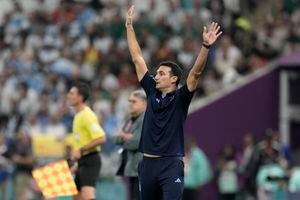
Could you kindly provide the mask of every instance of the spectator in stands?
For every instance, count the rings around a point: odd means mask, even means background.
[[[299,165],[300,167],[299,159],[297,164],[296,162],[296,164],[291,170],[288,188],[289,192],[298,193],[299,195],[300,191],[300,170]]]
[[[201,191],[201,187],[207,183],[211,180],[213,176],[211,167],[209,162],[204,152],[196,145],[194,140],[190,137],[186,137],[185,140],[185,152],[184,165],[185,163],[184,170],[185,174],[184,183],[183,200],[197,200],[201,194],[201,192],[199,195],[199,191]]]
[[[227,35],[228,36],[224,36],[221,40],[220,46],[216,49],[216,53],[215,66],[218,72],[221,74],[222,78],[222,82],[225,84],[234,82],[239,76],[238,72],[238,68],[241,67],[243,58],[241,52],[238,47],[235,46],[232,42],[231,38]]]
[[[222,150],[218,165],[218,174],[217,178],[219,194],[221,200],[234,200],[237,196],[239,192],[238,173],[238,167],[236,159],[235,151],[232,145],[227,145]]]
[[[45,129],[45,133],[53,137],[57,140],[61,140],[62,141],[65,137],[67,133],[66,128],[66,126],[62,123],[60,121],[60,117],[58,113],[54,114],[53,113],[50,117],[50,123],[46,125]]]
[[[273,198],[278,195],[280,191],[287,191],[287,179],[285,179],[286,174],[284,166],[283,166],[278,162],[274,161],[272,162],[261,166],[257,174],[256,180],[257,190],[257,199],[260,200],[276,199],[277,198]]]
[[[292,151],[290,145],[286,144],[281,140],[281,136],[280,132],[276,131],[272,131],[273,143],[278,145],[280,155],[288,162],[288,166],[290,167],[293,166],[293,158]]]
[[[272,132],[268,131],[267,131],[263,140],[257,144],[254,151],[253,152],[248,165],[246,168],[246,178],[248,178],[249,182],[249,186],[255,187],[253,189],[249,188],[247,189],[253,192],[252,195],[255,196],[257,191],[256,178],[259,171],[263,166],[275,163],[279,163],[280,159],[280,151],[277,141],[275,144],[274,142]]]
[[[6,194],[7,188],[8,184],[7,186],[9,176],[12,169],[11,162],[9,159],[10,155],[9,150],[8,143],[3,133],[1,131],[0,134],[0,199],[5,199],[7,198]]]
[[[23,130],[19,130],[18,132],[11,148],[12,160],[15,166],[15,176],[14,178],[16,199],[21,200],[25,200],[29,198],[26,196],[28,191],[28,187],[32,178],[31,172],[34,166],[35,162],[32,150],[32,146],[30,138]]]
[[[241,156],[239,162],[239,172],[242,176],[242,189],[244,193],[245,198],[254,198],[254,196],[250,195],[255,193],[255,189],[252,183],[251,182],[251,178],[247,170],[247,166],[251,165],[250,164],[251,158],[255,149],[255,139],[253,134],[251,133],[247,133],[244,135],[242,151]]]

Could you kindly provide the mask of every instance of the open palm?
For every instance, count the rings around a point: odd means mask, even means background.
[[[208,30],[206,27],[207,26],[204,26],[203,35],[203,42],[208,45],[212,45],[216,40],[222,33],[222,31],[219,32],[220,27],[217,22],[212,22]]]

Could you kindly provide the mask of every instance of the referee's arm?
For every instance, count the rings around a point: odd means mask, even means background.
[[[81,154],[85,151],[87,151],[96,147],[100,145],[105,143],[106,141],[106,137],[104,134],[104,136],[96,138],[92,140],[86,145],[80,148],[80,152]]]
[[[76,160],[80,159],[84,152],[94,148],[106,142],[106,138],[105,135],[103,136],[101,136],[91,140],[89,143],[83,146],[79,149],[73,149],[71,156],[71,160]]]

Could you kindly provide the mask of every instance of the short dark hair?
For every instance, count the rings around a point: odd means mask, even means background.
[[[182,67],[181,67],[174,62],[170,61],[164,61],[160,63],[159,62],[159,67],[162,66],[166,66],[171,68],[171,72],[173,76],[177,76],[178,78],[177,82],[176,80],[176,85],[178,85],[181,79],[183,72],[183,71]]]
[[[72,87],[76,87],[78,91],[78,92],[83,98],[83,102],[84,102],[89,98],[91,91],[90,87],[88,86],[89,85],[83,82],[77,82],[73,84]]]
[[[147,99],[146,94],[144,91],[145,90],[140,89],[138,90],[136,90],[132,92],[132,95],[139,98],[144,101],[148,100]]]

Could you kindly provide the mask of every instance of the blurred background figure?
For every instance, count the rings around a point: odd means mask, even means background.
[[[185,140],[185,149],[184,166],[184,170],[185,174],[184,183],[183,200],[198,200],[201,195],[201,191],[202,187],[210,181],[212,180],[213,176],[213,171],[211,167],[210,163],[204,152],[197,146],[194,139],[190,137],[186,137]]]
[[[299,163],[295,165],[291,170],[290,179],[288,187],[289,191],[291,192],[300,194],[300,172]]]
[[[242,54],[239,48],[234,45],[230,37],[227,35],[223,36],[220,42],[220,46],[216,49],[216,57],[215,62],[216,70],[221,74],[222,78],[222,83],[227,84],[236,81],[239,76],[238,71],[239,68],[241,68],[243,59]]]
[[[145,92],[142,90],[134,90],[131,94],[128,100],[129,102],[129,107],[128,111],[130,116],[128,120],[125,123],[122,129],[115,139],[115,142],[121,146],[120,153],[121,151],[121,163],[120,167],[117,172],[117,175],[124,176],[129,178],[129,182],[130,200],[139,200],[140,198],[139,192],[138,169],[138,165],[141,160],[143,155],[138,151],[142,128],[145,110],[147,105]]]
[[[11,148],[12,160],[15,166],[14,178],[16,199],[23,200],[25,200],[33,197],[32,189],[33,188],[27,187],[32,185],[33,178],[32,177],[31,171],[33,170],[35,162],[32,149],[31,140],[27,133],[23,131],[25,130],[20,129],[16,134],[16,138],[13,142]]]
[[[257,181],[257,176],[262,167],[271,164],[280,162],[279,161],[279,156],[280,156],[279,152],[279,148],[277,144],[278,143],[274,143],[271,132],[267,132],[264,139],[258,143],[252,155],[248,166],[247,167],[247,171],[249,174],[250,179],[251,177],[250,183],[255,189],[252,191],[256,191],[258,190]],[[257,195],[255,194],[251,194],[255,196]]]
[[[223,149],[220,156],[217,171],[217,179],[218,189],[220,197],[220,200],[232,200],[236,199],[240,190],[238,176],[238,167],[236,157],[236,153],[234,147],[231,145],[226,145]]]
[[[11,175],[13,168],[10,158],[9,145],[7,140],[3,133],[0,132],[0,199],[7,199],[8,195],[7,194],[8,180]]]
[[[246,133],[244,136],[243,140],[243,144],[240,157],[238,162],[239,166],[238,167],[239,173],[241,176],[241,190],[243,198],[247,200],[255,199],[255,184],[253,183],[254,179],[251,175],[248,170],[248,166],[252,165],[251,164],[251,158],[255,149],[256,144],[255,137],[252,133]]]

